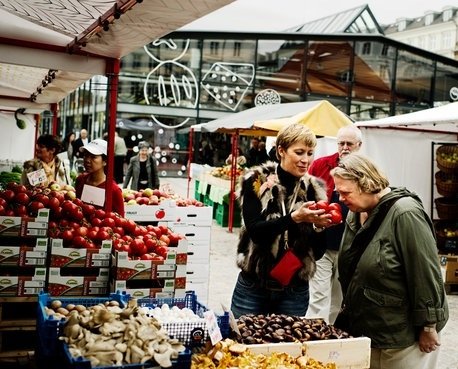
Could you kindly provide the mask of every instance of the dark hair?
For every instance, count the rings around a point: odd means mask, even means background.
[[[37,142],[38,145],[42,145],[48,149],[55,149],[55,155],[57,155],[61,150],[61,146],[60,139],[57,137],[53,135],[49,134],[45,134],[38,137]]]

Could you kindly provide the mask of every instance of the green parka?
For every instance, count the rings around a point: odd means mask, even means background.
[[[344,305],[350,319],[350,333],[355,336],[369,336],[373,348],[404,348],[412,345],[416,341],[423,326],[430,323],[436,323],[438,332],[444,327],[448,319],[448,309],[432,223],[425,211],[418,196],[404,188],[394,188],[382,198],[362,227],[360,225],[359,214],[350,212],[347,218],[338,261],[339,273],[343,279],[350,272],[347,267],[351,264],[348,251],[353,239],[359,230],[370,226],[382,203],[394,197],[399,197],[387,214],[361,258],[347,289],[344,293]]]

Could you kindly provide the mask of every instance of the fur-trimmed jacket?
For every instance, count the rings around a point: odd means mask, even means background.
[[[321,258],[325,251],[326,246],[323,232],[319,233],[314,230],[311,223],[295,223],[290,216],[291,212],[300,207],[304,202],[311,201],[327,200],[325,184],[322,180],[307,174],[298,179],[282,169],[277,163],[268,162],[260,166],[254,167],[240,180],[240,189],[239,200],[242,210],[244,224],[241,230],[237,253],[237,265],[245,272],[255,277],[261,282],[271,279],[268,274],[285,253],[285,233],[288,232],[288,246],[302,261],[304,265],[292,280],[291,284],[309,280],[314,274],[316,267],[315,260]],[[289,206],[296,191],[297,193],[294,203]]]

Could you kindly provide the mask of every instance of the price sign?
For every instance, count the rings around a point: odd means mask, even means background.
[[[218,325],[216,316],[213,311],[210,310],[203,313],[204,317],[206,321],[206,324],[209,336],[211,340],[212,345],[214,345],[218,342],[222,340],[222,335]]]
[[[27,175],[29,182],[32,186],[36,186],[44,183],[47,181],[47,177],[45,172],[44,169],[39,169],[39,170],[28,173],[27,174]]]

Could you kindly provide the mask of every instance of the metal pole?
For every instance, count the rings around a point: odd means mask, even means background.
[[[120,59],[111,59],[107,62],[108,92],[107,96],[109,101],[109,107],[107,120],[108,126],[108,159],[106,183],[105,190],[105,207],[106,211],[112,211],[112,188],[111,183],[113,182],[114,164],[114,143],[116,123],[117,107],[117,95],[119,78],[120,64]]]
[[[192,179],[191,176],[191,166],[193,155],[193,143],[194,129],[190,128],[189,136],[188,153],[188,166],[187,170],[188,174],[187,181],[187,197],[189,200],[190,196],[190,183]]]
[[[239,131],[237,130],[232,136],[232,150],[231,171],[230,184],[229,203],[228,226],[228,231],[232,233],[233,229],[234,215],[235,191],[236,182],[237,166],[238,144],[238,139]]]

